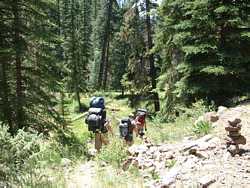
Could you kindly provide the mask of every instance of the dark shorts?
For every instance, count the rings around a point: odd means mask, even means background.
[[[144,134],[144,130],[145,129],[141,128],[138,130],[138,134],[141,136],[145,135]]]
[[[125,140],[127,141],[131,141],[129,142],[133,141],[133,134],[127,134],[129,135],[125,136]]]

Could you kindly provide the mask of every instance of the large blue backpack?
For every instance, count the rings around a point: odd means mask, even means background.
[[[103,97],[92,97],[90,101],[90,106],[87,117],[86,116],[85,122],[88,126],[88,130],[94,132],[100,131],[103,133],[107,132],[107,131],[104,125],[106,120],[105,102]]]
[[[105,109],[105,102],[104,97],[93,97],[90,101],[90,108],[98,108]]]

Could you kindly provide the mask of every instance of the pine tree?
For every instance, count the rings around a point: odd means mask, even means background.
[[[5,86],[1,90],[1,111],[5,111],[5,107],[10,108],[5,112],[0,121],[9,125],[11,134],[15,134],[18,129],[24,128],[26,129],[33,128],[41,132],[47,129],[55,129],[55,123],[59,123],[61,120],[54,108],[56,100],[52,94],[53,89],[57,84],[58,78],[54,71],[59,67],[55,55],[56,50],[55,46],[57,39],[57,35],[53,34],[56,26],[53,17],[49,17],[51,13],[55,11],[55,2],[51,1],[36,2],[14,1],[1,1],[1,24],[5,25],[5,29],[4,33],[1,32],[1,46],[1,56],[4,60],[1,64],[0,82]]]
[[[143,27],[144,25],[143,20],[140,19],[139,12],[137,6],[128,10],[124,16],[124,25],[121,31],[121,38],[123,42],[129,46],[127,53],[129,57],[128,62],[127,68],[127,72],[124,76],[122,83],[125,88],[133,95],[135,95],[148,92],[149,88],[150,81],[148,76],[148,71],[147,66],[144,55],[145,55],[145,47],[146,45],[144,39],[143,32]]]
[[[156,87],[156,77],[157,77],[156,73],[156,69],[154,59],[154,55],[151,51],[153,48],[152,31],[152,25],[150,15],[151,8],[151,4],[150,0],[145,0],[146,14],[146,26],[147,44],[147,53],[150,69],[151,85],[152,89],[155,112],[160,111],[160,105],[158,93],[155,91]]]
[[[78,105],[78,112],[82,111],[82,106],[80,96],[81,92],[86,91],[87,87],[88,73],[88,65],[90,60],[91,50],[90,52],[91,46],[91,41],[90,37],[91,33],[91,26],[90,17],[91,13],[89,9],[91,6],[91,1],[84,0],[71,0],[70,2],[66,1],[63,2],[63,7],[62,11],[63,17],[62,19],[64,40],[64,45],[65,63],[69,71],[68,79],[67,84],[68,91],[73,92]]]
[[[173,83],[173,90],[171,94],[187,104],[198,99],[202,99],[210,101],[214,101],[217,105],[225,104],[230,99],[248,93],[250,88],[246,85],[250,78],[248,73],[250,68],[249,59],[249,36],[249,15],[249,6],[247,1],[208,1],[187,1],[180,0],[176,1],[165,1],[160,10],[160,16],[162,21],[159,26],[159,30],[157,47],[161,53],[167,52],[167,56],[163,58],[172,68],[167,70],[166,76],[170,81],[170,71],[175,72]]]

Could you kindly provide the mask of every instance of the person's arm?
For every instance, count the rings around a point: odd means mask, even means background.
[[[147,131],[146,120],[145,122],[145,131]]]

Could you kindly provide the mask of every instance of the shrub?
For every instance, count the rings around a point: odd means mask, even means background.
[[[112,138],[112,139],[108,145],[103,147],[101,150],[101,152],[97,155],[97,159],[101,161],[103,161],[116,167],[120,167],[122,162],[122,161],[126,160],[128,155],[127,153],[127,149],[124,144],[122,139],[117,138]]]
[[[211,124],[209,122],[205,121],[198,121],[195,125],[194,123],[193,131],[196,135],[201,136],[205,135],[209,133],[210,133],[210,132],[212,128]]]
[[[40,151],[40,147],[42,136],[35,134],[22,131],[24,130],[19,130],[16,136],[12,137],[8,132],[7,127],[2,126],[0,129],[0,154],[1,152],[0,159],[0,182],[12,182],[14,183],[19,181],[20,176],[26,172],[37,159],[37,156]]]

